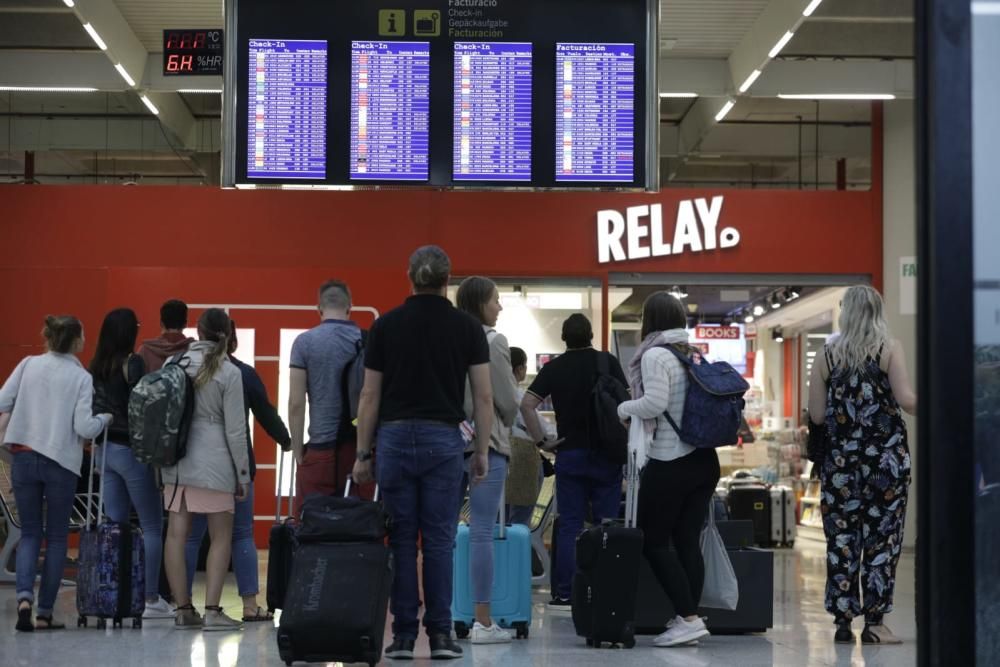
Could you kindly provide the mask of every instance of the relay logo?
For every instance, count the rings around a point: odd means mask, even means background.
[[[624,214],[615,210],[603,210],[597,212],[598,255],[600,263],[616,262],[666,256],[733,248],[739,245],[741,238],[739,231],[731,226],[719,230],[719,222],[724,202],[724,196],[716,196],[710,200],[702,198],[681,201],[678,208],[671,238],[664,226],[662,204],[628,207]]]

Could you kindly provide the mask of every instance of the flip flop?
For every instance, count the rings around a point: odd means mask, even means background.
[[[52,616],[36,616],[36,623],[35,628],[37,631],[56,630],[61,630],[66,628],[65,624],[56,622],[54,622]],[[39,625],[39,623],[44,623],[44,625]]]
[[[251,623],[256,622],[267,622],[273,620],[273,614],[264,610],[263,608],[258,606],[254,615],[250,616],[244,615],[242,619],[245,622]]]

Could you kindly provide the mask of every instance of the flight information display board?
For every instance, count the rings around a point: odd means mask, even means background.
[[[358,2],[319,0],[225,0],[222,186],[252,187],[405,188],[657,190],[659,186],[659,100],[656,93],[661,0],[371,0]]]
[[[456,42],[454,46],[454,142],[453,153],[455,181],[530,181],[532,176],[532,43]]]
[[[634,179],[635,99],[635,44],[557,43],[556,48],[556,182],[588,182],[631,183]]]
[[[351,161],[350,176],[352,180],[428,181],[429,175],[430,47],[429,42],[365,42],[353,41],[351,47],[352,72],[351,81]]]
[[[249,178],[272,179],[324,179],[326,175],[327,89],[327,42],[322,40],[251,39],[249,43],[249,87],[251,98],[248,108],[247,174]]]

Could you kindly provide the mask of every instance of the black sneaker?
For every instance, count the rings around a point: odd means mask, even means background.
[[[855,641],[855,637],[851,629],[851,625],[848,623],[843,624],[838,624],[835,636],[835,643],[840,644],[853,644]]]
[[[568,599],[555,597],[547,605],[548,610],[556,614],[570,614],[572,611],[572,602]]]
[[[459,659],[463,657],[463,649],[448,635],[434,635],[429,638],[429,641],[432,659],[436,660]]]
[[[396,638],[392,643],[385,651],[385,656],[390,659],[395,660],[412,660],[414,657],[414,652],[415,640],[406,638]]]

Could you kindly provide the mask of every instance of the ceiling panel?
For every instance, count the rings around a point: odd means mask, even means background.
[[[222,0],[115,0],[117,5],[139,39],[150,52],[162,52],[162,32],[166,29],[199,28],[220,28],[224,26]]]
[[[711,323],[751,304],[762,301],[774,292],[788,285],[753,286],[747,287],[741,286],[737,288],[717,285],[683,285],[683,289],[689,296],[682,299],[693,319],[703,318]],[[639,321],[644,301],[652,293],[663,290],[668,290],[673,286],[663,285],[633,287],[632,295],[613,312],[612,319],[616,322]],[[741,293],[746,297],[737,301],[726,300],[727,292]],[[800,287],[800,291],[803,296],[815,293],[821,289],[816,287]]]
[[[661,13],[660,36],[661,42],[677,40],[672,49],[661,51],[661,55],[668,57],[728,57],[750,29],[768,4],[768,0],[660,0]]]
[[[28,13],[9,13],[5,12],[0,15],[0,47],[11,48],[74,49],[96,50],[96,46],[84,30],[79,20],[71,13],[60,12]]]

